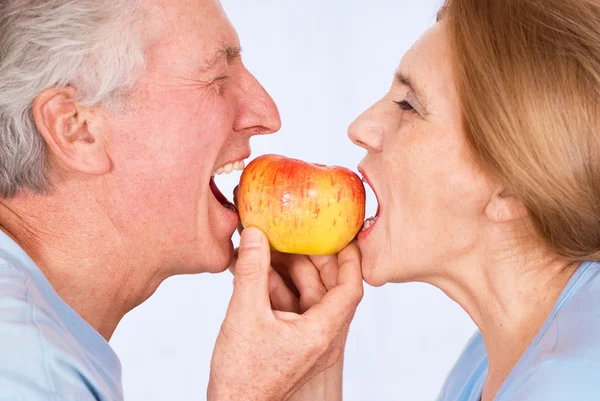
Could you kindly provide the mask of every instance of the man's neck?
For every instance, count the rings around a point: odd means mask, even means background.
[[[127,244],[109,217],[103,214],[98,204],[85,199],[71,199],[69,203],[51,197],[21,196],[16,199],[0,203],[0,228],[15,240],[35,262],[61,298],[108,341],[124,315],[150,297],[165,278],[159,274],[158,263],[154,264],[137,260],[140,256],[131,251],[131,244]],[[70,210],[85,211],[84,213],[69,213]],[[86,205],[74,205],[77,201]]]

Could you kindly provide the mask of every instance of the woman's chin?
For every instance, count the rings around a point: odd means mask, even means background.
[[[364,281],[371,286],[376,287],[380,287],[384,285],[389,282],[384,264],[377,263],[377,261],[370,258],[363,253],[362,266],[362,273]]]
[[[376,287],[381,287],[390,281],[388,261],[385,255],[384,247],[381,241],[380,224],[382,221],[380,216],[376,222],[372,223],[368,228],[361,231],[358,236],[358,243],[362,257],[361,267],[364,281],[371,286]]]

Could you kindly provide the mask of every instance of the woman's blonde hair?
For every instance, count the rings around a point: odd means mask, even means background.
[[[462,107],[464,128],[469,141],[485,164],[526,206],[537,230],[546,242],[559,254],[573,261],[600,260],[600,2],[594,0],[447,0],[440,14],[448,28],[454,73]]]

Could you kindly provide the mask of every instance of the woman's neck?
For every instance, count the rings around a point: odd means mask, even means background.
[[[489,251],[471,255],[449,266],[444,266],[445,276],[430,281],[462,306],[478,327],[484,339],[488,356],[488,375],[483,392],[482,401],[492,401],[505,380],[539,331],[555,305],[557,299],[578,266],[546,251],[541,252],[538,247],[535,253],[517,255],[499,251],[491,256]]]

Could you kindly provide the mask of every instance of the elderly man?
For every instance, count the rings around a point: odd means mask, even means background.
[[[122,400],[120,362],[107,343],[123,315],[150,297],[160,283],[171,275],[224,271],[233,260],[232,234],[239,222],[235,207],[220,193],[212,178],[216,170],[240,169],[250,153],[250,136],[274,133],[280,126],[279,114],[271,98],[242,64],[238,38],[217,0],[1,0],[0,11],[0,400]],[[261,231],[250,228],[243,232],[235,271],[234,292],[213,353],[208,400],[282,400],[293,396],[316,400],[328,393],[329,399],[340,398],[340,368],[317,375],[340,359],[351,318],[362,295],[359,252],[354,244],[332,258],[312,258],[277,255],[277,263],[286,265],[300,298],[271,267],[269,245]]]

